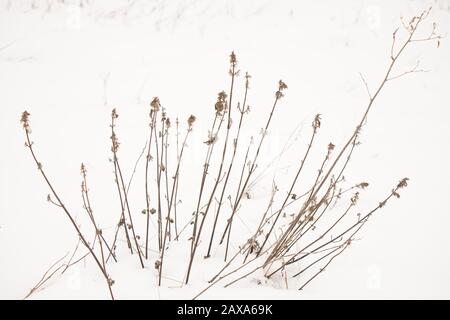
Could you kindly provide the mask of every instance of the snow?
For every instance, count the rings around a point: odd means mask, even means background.
[[[213,116],[213,107],[218,92],[229,87],[228,56],[233,49],[237,54],[241,73],[236,90],[236,99],[243,100],[243,74],[247,71],[252,75],[249,103],[252,108],[242,141],[257,135],[269,112],[278,80],[283,79],[289,87],[275,116],[261,154],[261,177],[234,223],[232,252],[245,241],[266,206],[274,178],[281,192],[286,192],[311,132],[310,123],[316,113],[322,113],[323,123],[308,170],[312,178],[330,140],[339,147],[351,133],[367,102],[367,94],[360,77],[360,71],[372,89],[378,84],[388,63],[392,31],[400,24],[399,16],[410,17],[433,4],[430,21],[437,21],[441,33],[448,33],[450,24],[450,1],[404,0],[394,2],[378,1],[226,1],[191,0],[185,1],[84,1],[81,8],[78,1],[14,1],[0,0],[0,131],[3,146],[0,159],[0,299],[22,299],[51,264],[74,248],[78,238],[60,209],[46,202],[48,191],[24,145],[24,135],[19,123],[20,113],[26,109],[31,113],[32,138],[39,157],[67,206],[74,212],[83,230],[92,231],[81,204],[79,167],[81,162],[86,163],[94,213],[107,238],[111,238],[120,213],[110,159],[110,111],[115,106],[119,113],[117,133],[121,142],[119,156],[126,178],[130,177],[136,160],[147,139],[149,102],[157,95],[173,121],[178,115],[183,131],[188,116],[193,113],[198,119],[188,143],[180,180],[180,214],[186,222],[195,209],[205,149],[204,141]],[[361,210],[371,208],[404,176],[412,181],[399,200],[392,201],[373,218],[354,244],[302,292],[296,291],[301,282],[291,280],[287,291],[281,278],[266,282],[259,272],[229,288],[222,288],[227,281],[210,289],[202,298],[211,299],[409,298],[450,298],[450,232],[450,210],[446,204],[450,179],[448,141],[450,47],[444,38],[438,50],[435,43],[416,43],[403,57],[398,67],[399,73],[414,66],[418,59],[428,72],[408,75],[388,84],[376,103],[346,176],[351,183],[370,181],[370,188],[361,197]],[[137,256],[128,254],[123,238],[118,248],[119,263],[108,263],[108,271],[115,281],[113,288],[118,299],[190,299],[207,286],[207,281],[223,267],[223,247],[214,250],[212,259],[203,259],[205,242],[199,247],[190,285],[181,285],[187,269],[190,226],[178,243],[170,246],[164,268],[163,286],[158,287],[154,262],[159,255],[153,250],[144,270],[140,269]],[[37,299],[109,299],[105,283],[92,259],[87,259],[45,284],[45,288],[30,297]],[[145,217],[140,212],[145,206],[142,163],[130,188],[130,204],[139,235],[144,236]],[[276,157],[285,146],[289,146],[281,158]],[[155,251],[154,232],[150,240]],[[217,229],[222,232],[225,221]]]

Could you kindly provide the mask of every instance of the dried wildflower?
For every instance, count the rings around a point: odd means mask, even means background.
[[[152,110],[156,112],[159,111],[161,106],[160,101],[158,97],[154,97],[150,104],[150,105],[152,108]]]
[[[191,128],[193,124],[196,120],[196,117],[193,115],[191,115],[188,119],[187,121],[188,123],[189,128]]]
[[[245,85],[248,90],[249,88],[249,81],[251,77],[251,75],[247,72],[246,71],[245,80],[246,78],[246,83]]]
[[[227,94],[223,91],[218,94],[217,102],[215,104],[215,109],[217,114],[220,115],[226,109],[227,101],[226,102]]]
[[[22,114],[20,122],[21,123],[23,128],[27,133],[31,133],[31,129],[29,123],[29,119],[30,113],[29,113],[26,111],[25,110]]]
[[[288,88],[286,84],[281,80],[279,80],[279,84],[278,91],[276,93],[276,98],[278,99],[282,99],[280,98],[284,97],[283,90],[287,89]]]
[[[151,209],[150,210],[150,214],[155,214],[156,212],[157,211],[153,208]]]
[[[144,209],[140,212],[145,215],[147,212],[147,211],[148,210]]]
[[[118,117],[118,115],[115,107],[112,111],[112,117],[113,119],[117,119]]]
[[[80,170],[82,175],[86,175],[87,171],[86,167],[85,166],[83,162],[81,165],[81,166]]]
[[[407,181],[408,183],[409,178],[402,178],[404,179],[400,180],[397,186],[398,189],[406,187],[408,185]]]
[[[114,285],[115,281],[109,277],[108,278],[108,283],[110,286]]]
[[[204,141],[205,144],[209,146],[210,145],[214,144],[216,142],[217,138],[217,136],[213,134],[210,133],[209,136],[208,140]]]
[[[250,248],[249,246],[250,252],[250,254],[254,252],[259,252],[260,248],[260,245],[257,240],[253,239],[251,239],[249,240]]]
[[[230,56],[230,64],[229,75],[233,77],[238,75],[239,74],[239,70],[237,71],[235,70],[237,65],[237,59],[235,54],[234,51],[233,51]]]
[[[356,188],[364,189],[369,186],[369,183],[365,182],[362,182],[358,184],[357,183]]]
[[[330,151],[334,150],[335,146],[334,144],[330,142],[328,145],[328,150]]]
[[[351,204],[354,205],[356,204],[359,198],[359,192],[357,192],[352,196],[351,200]]]
[[[158,260],[156,260],[154,265],[155,269],[159,269],[161,265],[161,262]]]
[[[118,151],[120,143],[119,142],[117,137],[115,133],[113,132],[111,136],[112,144],[111,150],[114,154],[115,153]]]
[[[237,58],[233,50],[232,53],[230,55],[230,63],[232,66],[236,66],[237,62]]]
[[[170,128],[171,124],[170,119],[168,118],[166,118],[165,123],[166,128]]]
[[[312,123],[312,128],[313,126],[314,130],[317,130],[319,127],[320,129],[321,123],[321,114],[317,114],[314,119]]]

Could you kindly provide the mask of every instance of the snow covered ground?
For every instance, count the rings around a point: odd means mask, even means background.
[[[60,210],[46,201],[48,191],[24,145],[24,135],[19,123],[20,113],[26,109],[31,113],[32,137],[45,169],[83,227],[88,225],[81,203],[79,166],[86,163],[95,214],[106,235],[112,236],[119,209],[110,161],[109,118],[112,107],[116,107],[119,115],[117,130],[121,144],[119,156],[127,179],[132,174],[134,164],[147,139],[149,101],[158,95],[173,120],[177,115],[183,125],[190,113],[198,117],[187,151],[180,183],[182,204],[179,210],[186,221],[195,208],[205,145],[197,142],[205,140],[212,117],[216,93],[229,87],[228,54],[235,50],[241,71],[237,91],[240,101],[243,91],[243,72],[248,71],[252,76],[249,103],[253,108],[244,136],[257,135],[269,112],[278,80],[283,79],[289,87],[274,119],[261,158],[263,175],[254,187],[236,223],[234,249],[248,237],[248,227],[258,219],[268,200],[273,178],[284,193],[306,145],[315,113],[322,113],[323,123],[316,147],[318,161],[330,140],[339,147],[351,133],[367,102],[367,94],[360,77],[360,71],[372,89],[378,84],[388,63],[392,32],[400,23],[399,16],[409,17],[432,5],[433,9],[426,30],[436,21],[442,34],[450,31],[450,0],[358,1],[293,1],[124,0],[74,1],[16,1],[0,0],[0,133],[2,146],[0,164],[0,299],[23,298],[51,264],[75,247],[77,236]],[[371,187],[361,198],[362,209],[372,208],[403,176],[412,180],[400,199],[392,202],[371,220],[358,241],[302,292],[296,291],[300,284],[293,279],[286,290],[282,281],[265,282],[260,274],[255,274],[230,288],[214,287],[202,297],[207,298],[301,299],[324,298],[450,298],[450,208],[446,201],[450,193],[449,111],[450,49],[448,39],[444,39],[437,50],[436,43],[415,43],[400,61],[398,72],[410,69],[419,59],[426,72],[408,75],[390,83],[376,102],[347,175],[351,182],[369,181]],[[157,286],[157,273],[154,268],[155,252],[142,271],[135,255],[130,256],[121,242],[120,263],[107,265],[115,281],[114,290],[117,298],[157,299],[192,298],[222,266],[223,249],[215,250],[212,258],[205,261],[199,251],[190,285],[180,287],[187,267],[188,245],[188,232],[179,243],[170,247],[162,287]],[[105,299],[109,297],[104,282],[91,259],[87,259],[48,283],[43,290],[31,297],[39,299]],[[145,204],[141,164],[131,188],[130,195],[139,234],[144,233],[145,217],[140,213]],[[285,145],[290,146],[280,160],[276,156]],[[308,171],[315,172],[317,162]]]

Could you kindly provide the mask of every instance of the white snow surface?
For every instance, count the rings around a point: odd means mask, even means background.
[[[359,74],[363,74],[372,90],[378,85],[388,64],[392,33],[400,23],[399,17],[410,17],[432,5],[433,10],[422,31],[426,35],[434,20],[444,35],[450,30],[450,0],[409,0],[391,1],[301,1],[115,0],[81,1],[14,1],[0,0],[0,134],[2,145],[0,162],[0,299],[19,299],[24,297],[50,265],[75,247],[77,236],[65,215],[45,199],[49,191],[24,145],[24,134],[19,122],[21,111],[31,112],[32,140],[45,170],[88,237],[93,234],[81,203],[79,166],[86,163],[94,213],[107,238],[112,237],[120,210],[112,173],[109,124],[111,109],[115,106],[119,114],[117,132],[120,142],[119,156],[126,179],[130,177],[136,160],[147,139],[149,102],[157,95],[173,121],[179,116],[182,134],[188,115],[198,116],[183,161],[180,183],[178,215],[182,225],[192,216],[198,194],[207,133],[214,113],[214,103],[218,92],[229,88],[229,53],[236,51],[241,72],[237,82],[235,102],[242,100],[245,71],[252,75],[248,101],[251,109],[243,136],[257,139],[270,110],[278,80],[282,79],[289,87],[275,114],[262,153],[257,182],[243,203],[233,227],[232,254],[249,236],[268,203],[273,179],[280,190],[277,203],[281,201],[298,166],[311,132],[311,121],[316,113],[322,114],[322,126],[304,180],[313,178],[330,141],[339,148],[352,132],[367,104],[367,94]],[[371,183],[369,189],[361,193],[360,210],[364,212],[373,207],[402,177],[410,177],[410,184],[402,193],[374,216],[350,248],[302,291],[297,290],[304,279],[289,279],[289,289],[281,276],[267,282],[261,273],[256,273],[228,288],[218,284],[202,295],[203,299],[347,299],[450,298],[450,208],[446,201],[450,193],[449,111],[450,46],[446,38],[436,49],[436,42],[416,43],[401,57],[396,74],[409,69],[419,60],[425,72],[407,75],[388,84],[374,105],[346,175],[349,185],[363,181]],[[157,258],[155,230],[152,225],[151,253],[145,269],[141,269],[136,255],[130,255],[122,236],[118,248],[119,263],[108,262],[108,271],[115,282],[113,289],[118,299],[190,299],[207,286],[207,281],[222,268],[224,250],[215,243],[212,258],[203,259],[209,232],[205,232],[195,260],[190,285],[182,285],[188,262],[190,225],[179,241],[170,244],[164,266],[163,284],[159,288],[154,263]],[[92,259],[87,258],[62,275],[55,277],[30,298],[37,299],[109,299],[105,283]],[[143,166],[141,161],[130,189],[130,203],[138,234],[144,237],[145,216],[140,213],[145,206]],[[344,204],[335,208],[331,216],[340,214]],[[219,224],[219,234],[224,229],[225,217]],[[219,157],[217,152],[212,173],[216,170]],[[211,186],[214,173],[207,178]],[[299,183],[298,194],[305,191]],[[285,148],[283,157],[276,157]]]

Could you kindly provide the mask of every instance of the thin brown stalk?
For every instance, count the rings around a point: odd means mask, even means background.
[[[188,269],[187,276],[188,280],[192,266],[195,255],[199,242],[205,221],[214,198],[215,193],[219,184],[221,180],[222,172],[226,155],[230,131],[232,123],[231,112],[233,93],[235,78],[239,71],[236,70],[237,60],[233,51],[230,57],[230,61],[231,67],[229,72],[231,76],[231,83],[230,87],[228,104],[228,108],[225,109],[224,104],[225,106],[226,102],[220,100],[221,96],[219,94],[219,99],[216,105],[216,111],[220,112],[219,108],[224,109],[223,112],[228,112],[228,120],[226,130],[226,134],[222,152],[222,156],[218,172],[208,200],[206,208],[202,214],[202,218],[197,232],[193,241],[194,245],[193,246]]]
[[[150,127],[149,140],[146,159],[145,172],[145,181],[146,203],[146,226],[145,249],[145,258],[148,259],[148,245],[149,235],[150,213],[150,202],[149,185],[148,180],[149,168],[149,164],[152,159],[151,152],[151,147],[154,129],[156,122],[156,118],[158,110],[152,109],[150,112]]]
[[[245,192],[250,179],[252,175],[256,169],[257,165],[257,160],[261,150],[262,145],[268,132],[269,126],[273,117],[274,112],[278,102],[284,96],[283,91],[287,89],[287,85],[282,81],[280,79],[279,83],[278,90],[275,95],[275,100],[272,107],[270,114],[266,123],[265,127],[262,132],[260,141],[257,148],[253,161],[251,165],[243,186],[239,195],[235,200],[232,211],[230,217],[227,221],[226,227],[222,235],[220,243],[222,243],[228,232],[225,254],[225,261],[227,256],[229,245],[232,223],[234,216],[236,213],[243,196]]]
[[[132,234],[134,240],[140,263],[142,268],[144,268],[144,265],[141,253],[137,239],[133,222],[127,194],[124,180],[123,176],[117,155],[119,144],[114,128],[115,128],[115,120],[118,116],[116,109],[113,109],[111,117],[111,121],[112,137],[111,137],[113,144],[112,148],[114,160],[115,168],[118,170],[114,170],[117,172],[120,179],[120,184],[122,188],[123,198],[127,212],[128,212],[129,225],[124,225],[125,231],[128,226],[131,230]]]
[[[241,108],[238,103],[238,107],[240,115],[236,136],[233,142],[233,152],[231,160],[228,168],[220,197],[218,201],[218,207],[216,211],[215,218],[214,220],[207,252],[205,258],[211,257],[210,256],[211,251],[218,219],[220,214],[226,189],[233,166],[237,150],[243,120],[244,114],[249,112],[249,106],[246,107],[246,103],[249,85],[250,74],[246,73],[245,91],[243,103]],[[231,109],[231,96],[230,98],[229,108]]]
[[[62,201],[46,174],[41,163],[36,156],[33,146],[33,143],[30,138],[31,129],[29,123],[29,116],[30,114],[26,111],[24,111],[21,118],[21,122],[25,132],[26,137],[26,141],[25,145],[30,152],[34,161],[38,168],[38,170],[41,174],[50,190],[57,201],[56,201],[69,219],[76,232],[81,240],[83,244],[89,251],[91,255],[94,259],[102,274],[105,278],[108,282],[110,279],[108,275],[104,269],[100,261],[95,253],[91,248],[82,233],[74,219],[72,215]],[[111,298],[115,299],[114,298],[111,294]]]
[[[177,189],[181,162],[184,151],[184,149],[187,144],[187,140],[189,135],[192,130],[193,121],[188,121],[188,127],[181,149],[181,151],[178,157],[176,171],[173,180],[174,180],[172,186],[171,194],[168,206],[168,210],[165,228],[163,244],[160,257],[160,261],[158,266],[159,276],[158,284],[161,285],[162,272],[163,268],[164,256],[165,252],[168,229],[168,225],[170,224],[170,213],[176,192],[176,187]],[[189,119],[196,119],[192,115]],[[167,194],[168,196],[168,191]]]

